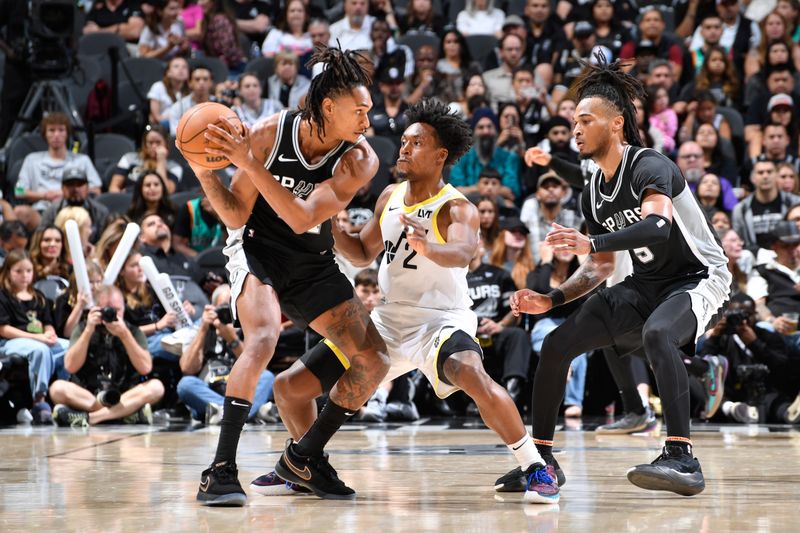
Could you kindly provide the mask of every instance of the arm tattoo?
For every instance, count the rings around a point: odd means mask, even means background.
[[[214,179],[202,184],[203,189],[209,197],[209,201],[213,204],[219,204],[222,209],[217,209],[217,205],[213,206],[219,211],[235,211],[240,207],[236,197],[217,179]]]
[[[597,271],[597,266],[590,255],[587,259],[559,288],[564,295],[566,302],[569,302],[586,294],[595,288],[607,278]]]

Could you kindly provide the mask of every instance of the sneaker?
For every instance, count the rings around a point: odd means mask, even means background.
[[[625,414],[622,418],[613,423],[599,426],[594,430],[598,433],[609,434],[629,434],[644,431],[655,426],[656,420],[654,413],[648,406],[643,414],[638,414],[630,412]]]
[[[35,420],[30,410],[26,408],[22,408],[17,411],[16,415],[16,419],[17,423],[22,424],[30,424]]]
[[[88,413],[71,409],[61,403],[55,406],[52,412],[53,419],[59,427],[89,427],[89,418]]]
[[[383,400],[374,395],[359,412],[356,418],[361,421],[370,422],[381,422],[385,420],[387,416],[386,408],[388,408]]]
[[[220,425],[222,418],[222,414],[223,408],[218,404],[212,403],[206,404],[205,419],[205,425],[208,426],[216,425]]]
[[[264,475],[260,476],[251,482],[250,487],[251,491],[266,496],[294,495],[297,494],[311,494],[310,490],[302,486],[295,483],[284,481],[274,471]]]
[[[724,384],[728,369],[728,361],[726,357],[722,356],[707,355],[702,358],[709,363],[709,368],[702,379],[707,397],[704,411],[703,418],[708,419],[712,418],[721,405],[724,393]]]
[[[496,492],[525,492],[528,485],[528,476],[520,469],[522,468],[518,466],[506,474],[496,480],[494,488]],[[551,455],[544,455],[543,458],[548,466],[552,466],[556,477],[557,483],[559,487],[563,486],[566,482],[565,476],[556,459]]]
[[[788,407],[785,416],[785,421],[790,424],[794,424],[800,421],[800,392],[798,394],[792,403]]]
[[[214,465],[203,471],[196,499],[204,505],[211,506],[242,507],[246,502],[246,495],[238,479],[238,471],[235,463],[223,462]]]
[[[409,401],[404,402],[400,401],[394,401],[386,404],[385,408],[386,418],[395,421],[417,421],[420,417],[417,407],[413,402]]]
[[[754,424],[759,422],[759,415],[757,407],[748,405],[744,402],[735,402],[730,411],[730,416],[738,422],[746,424]]]
[[[256,414],[256,418],[268,424],[280,422],[280,417],[277,406],[274,402],[268,401],[259,408]]]
[[[528,468],[524,473],[526,477],[526,488],[524,498],[525,503],[533,503],[554,504],[558,503],[560,496],[559,487],[557,482],[555,470],[552,465],[543,465],[539,463],[535,463]]]
[[[48,425],[53,423],[52,410],[49,404],[46,401],[42,400],[35,403],[31,409],[30,413],[32,417],[32,423],[35,425]]]
[[[123,418],[122,422],[125,424],[139,424],[152,425],[153,419],[152,409],[149,403],[148,403],[143,406],[137,411]]]
[[[627,477],[630,482],[641,488],[652,490],[664,490],[687,496],[695,495],[703,491],[705,487],[702,471],[698,460],[690,454],[684,452],[680,446],[665,445],[661,453],[652,463],[638,465],[628,470]]]
[[[327,454],[315,457],[305,457],[298,454],[295,450],[295,445],[292,439],[288,439],[285,450],[275,467],[275,472],[284,480],[302,485],[314,492],[318,497],[326,499],[354,499],[356,494],[340,480],[336,472],[328,462]]]

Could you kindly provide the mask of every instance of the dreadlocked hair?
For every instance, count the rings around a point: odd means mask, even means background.
[[[325,122],[322,110],[322,102],[326,97],[331,98],[347,93],[360,86],[368,88],[372,86],[372,65],[370,60],[360,52],[322,45],[317,45],[313,54],[306,67],[310,70],[315,64],[324,64],[323,72],[312,79],[304,104],[301,110],[301,119],[314,122],[317,126],[317,134],[321,141],[325,132]]]
[[[445,161],[445,166],[452,165],[471,148],[473,133],[469,125],[457,115],[449,110],[448,106],[433,98],[426,98],[411,106],[405,112],[407,124],[422,123],[430,125],[435,131],[440,145],[448,151],[448,155]]]
[[[585,98],[596,97],[602,98],[615,108],[624,118],[624,125],[623,129],[624,141],[634,146],[644,146],[637,126],[635,108],[633,101],[637,97],[643,102],[647,102],[647,97],[642,83],[635,77],[622,70],[628,63],[623,63],[618,60],[609,64],[601,52],[595,55],[598,64],[591,64],[586,61],[581,61],[583,72],[571,87],[570,92],[574,93],[579,101]]]

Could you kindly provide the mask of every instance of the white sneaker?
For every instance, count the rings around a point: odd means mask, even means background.
[[[205,419],[205,424],[208,426],[216,425],[220,425],[222,419],[223,409],[219,404],[210,403],[206,406]]]
[[[161,341],[161,347],[168,352],[179,357],[182,355],[185,349],[194,339],[197,334],[198,330],[195,326],[182,328],[163,337]]]
[[[18,423],[25,424],[31,424],[33,421],[33,417],[31,413],[28,409],[24,408],[18,411],[16,415],[16,419]]]
[[[268,401],[260,407],[257,412],[256,417],[260,420],[266,423],[276,423],[280,421],[280,417],[277,406],[274,402]]]

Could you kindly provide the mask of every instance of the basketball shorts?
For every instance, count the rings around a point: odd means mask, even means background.
[[[263,283],[273,287],[278,297],[282,312],[300,329],[304,329],[321,314],[354,297],[353,286],[341,272],[334,260],[333,253],[313,254],[289,249],[278,244],[261,239],[243,237],[244,228],[230,231],[224,252],[228,258],[227,267],[231,288],[231,306],[233,317],[238,320],[236,302],[243,289],[247,275],[252,274]]]
[[[448,382],[443,371],[444,363],[450,355],[463,351],[474,351],[482,356],[481,348],[475,336],[477,328],[477,316],[470,310],[441,310],[421,308],[399,304],[385,304],[375,308],[371,315],[378,331],[386,343],[392,365],[383,382],[388,382],[412,370],[419,369],[427,378],[440,398],[444,398],[457,391],[457,387]],[[350,365],[347,356],[327,339],[305,354],[301,359],[306,367],[319,378],[324,392],[328,391]]]

